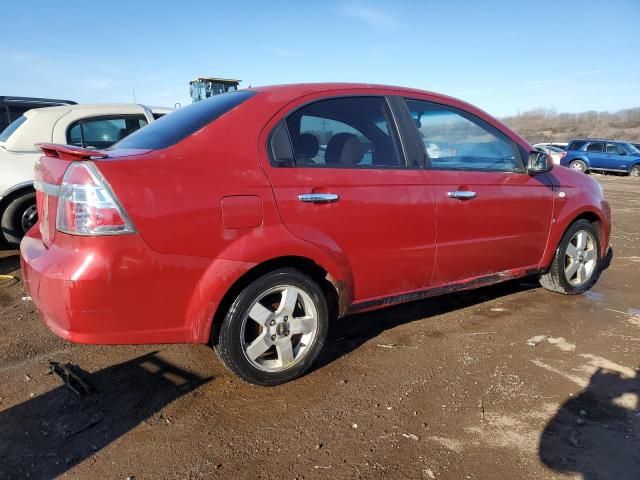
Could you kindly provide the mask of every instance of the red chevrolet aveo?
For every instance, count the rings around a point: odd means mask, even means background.
[[[256,88],[220,95],[179,110],[130,135],[107,151],[46,144],[35,175],[39,222],[21,242],[21,256],[25,283],[47,327],[69,341],[97,344],[170,343],[211,343],[226,366],[245,380],[260,385],[275,385],[298,377],[310,367],[324,345],[330,318],[535,274],[546,289],[567,294],[583,293],[595,282],[609,252],[610,210],[599,184],[586,175],[557,166],[498,121],[473,106],[445,96],[413,89],[355,84],[312,84]]]

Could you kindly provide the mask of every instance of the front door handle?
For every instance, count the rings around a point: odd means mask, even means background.
[[[448,192],[448,197],[462,200],[466,200],[475,198],[477,196],[476,192],[470,191],[450,191],[452,192]]]
[[[336,194],[330,193],[307,193],[298,195],[298,199],[302,202],[308,203],[319,204],[334,203],[338,201],[340,197]]]

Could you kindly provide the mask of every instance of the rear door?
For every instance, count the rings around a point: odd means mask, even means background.
[[[433,190],[424,186],[420,165],[408,165],[393,113],[388,100],[383,96],[347,96],[328,98],[326,92],[323,97],[301,100],[289,107],[287,117],[273,119],[269,143],[270,157],[266,166],[282,219],[293,234],[325,250],[350,269],[353,279],[353,300],[371,299],[424,288],[429,284],[435,258],[435,229]]]
[[[406,100],[408,110],[424,143],[429,165],[425,172],[425,182],[432,186],[436,203],[437,243],[436,267],[431,281],[434,285],[464,280],[514,269],[535,269],[542,257],[551,223],[553,194],[549,178],[545,175],[531,176],[525,172],[518,147],[510,138],[483,120],[467,112],[443,104],[417,100]],[[445,147],[435,149],[434,145]]]

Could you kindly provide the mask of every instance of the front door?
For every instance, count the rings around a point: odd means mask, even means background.
[[[434,285],[460,281],[514,269],[535,269],[543,255],[551,223],[553,194],[548,175],[531,176],[526,173],[517,147],[511,139],[486,122],[466,112],[445,105],[415,100],[407,100],[407,105],[424,143],[430,166],[425,171],[426,183],[432,186],[436,205],[437,239],[436,265],[432,281]]]
[[[353,299],[357,301],[383,297],[424,288],[429,284],[435,260],[435,220],[433,191],[423,184],[423,173],[419,167],[408,167],[394,119],[386,98],[382,96],[352,96],[301,101],[298,109],[292,106],[291,113],[276,126],[270,137],[271,158],[267,162],[267,169],[281,216],[288,229],[297,236],[316,245],[347,263],[353,276]]]

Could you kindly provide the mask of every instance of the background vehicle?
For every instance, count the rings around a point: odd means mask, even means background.
[[[561,159],[566,155],[566,151],[563,149],[558,147],[552,146],[549,144],[537,144],[533,146],[551,157],[555,165],[560,165]]]
[[[247,89],[213,97],[181,109],[132,134],[107,151],[48,144],[36,169],[39,227],[31,229],[20,244],[24,282],[47,326],[67,340],[88,343],[211,343],[226,366],[247,381],[268,386],[294,379],[310,368],[326,341],[329,318],[536,274],[546,289],[567,294],[581,294],[595,283],[610,240],[610,211],[598,183],[588,176],[553,166],[547,155],[538,152],[500,122],[469,104],[441,95],[412,89],[354,84],[306,84]],[[439,149],[437,159],[427,153],[433,143],[456,147]]]
[[[539,143],[534,146],[553,147],[562,150],[566,151],[567,147],[568,147],[568,143],[562,142],[553,142],[549,143]]]
[[[562,158],[561,165],[583,172],[594,171],[626,173],[635,177],[640,177],[640,151],[633,145],[627,142],[615,141],[603,139],[577,139],[571,141],[568,147],[566,156]]]
[[[4,237],[10,243],[17,244],[28,229],[36,223],[37,214],[33,184],[33,166],[42,153],[35,144],[45,142],[54,142],[92,149],[106,148],[173,109],[160,107],[151,109],[143,105],[127,104],[87,104],[58,106],[29,110],[12,122],[0,135],[0,223]]]
[[[38,108],[62,105],[73,105],[77,103],[69,100],[50,99],[44,98],[26,97],[0,96],[0,132],[2,132],[8,125],[21,116],[28,110]]]
[[[238,87],[241,80],[210,77],[198,77],[191,81],[190,82],[190,94],[193,103],[203,100],[212,96],[238,90]]]

